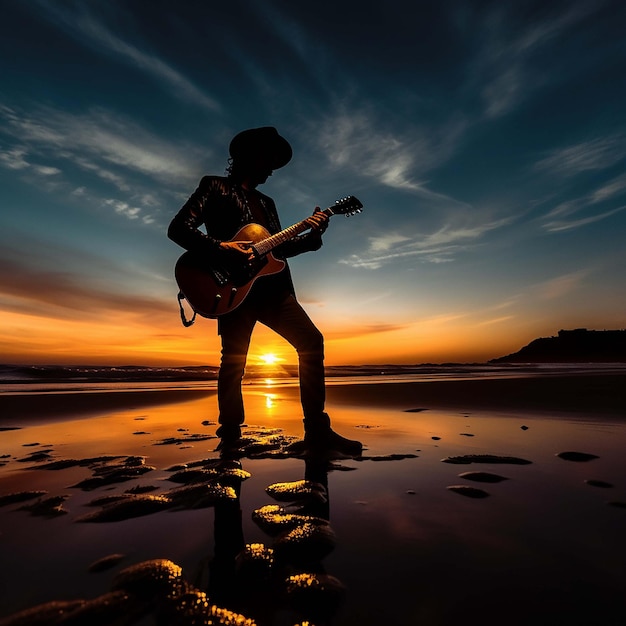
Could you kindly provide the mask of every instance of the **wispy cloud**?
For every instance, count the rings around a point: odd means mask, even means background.
[[[527,87],[522,68],[518,66],[507,67],[485,85],[482,91],[482,96],[485,102],[485,112],[487,117],[496,117],[506,113],[515,106],[525,92]]]
[[[411,240],[408,236],[395,233],[390,233],[377,237],[369,238],[370,246],[370,250],[374,252],[385,252],[399,244],[403,244]]]
[[[414,191],[420,189],[420,183],[411,178],[416,152],[423,151],[426,147],[417,145],[410,146],[405,142],[390,133],[385,133],[376,128],[364,113],[343,113],[333,118],[328,118],[325,125],[317,135],[319,144],[325,151],[333,166],[359,171],[364,175],[374,177],[381,183],[390,187]]]
[[[573,176],[588,171],[607,169],[626,157],[626,137],[620,133],[592,139],[554,150],[534,165],[537,170],[546,170],[564,176]]]
[[[329,341],[352,339],[371,336],[378,334],[400,331],[405,329],[409,326],[405,324],[393,324],[389,323],[371,324],[360,324],[352,322],[346,327],[332,328],[324,333],[326,337]]]
[[[213,112],[219,111],[221,107],[215,99],[205,93],[171,65],[161,59],[157,55],[143,50],[125,40],[88,12],[88,4],[69,5],[45,0],[40,0],[39,4],[45,11],[51,21],[77,40],[97,51],[117,58],[128,65],[133,66],[155,79],[161,84],[174,96],[188,101]]]
[[[131,206],[127,203],[122,201],[111,199],[105,199],[104,204],[113,208],[116,213],[124,215],[130,219],[137,219],[141,212],[141,208]]]
[[[418,178],[439,165],[451,155],[465,127],[463,122],[451,122],[445,128],[405,129],[401,135],[385,128],[384,124],[378,122],[376,115],[363,109],[348,110],[345,106],[335,114],[328,116],[311,129],[309,134],[318,138],[318,145],[328,157],[333,167],[346,169],[367,177],[384,186],[435,199],[455,201],[426,187],[426,183]]]
[[[590,203],[595,204],[620,195],[626,191],[626,174],[623,174],[606,182],[592,193],[589,198]]]
[[[31,165],[26,159],[27,149],[17,147],[6,150],[0,152],[0,165],[9,169],[16,170],[30,169]]]
[[[0,272],[0,302],[2,309],[28,315],[45,316],[56,319],[99,318],[111,311],[130,312],[148,318],[152,311],[156,314],[171,314],[171,305],[159,299],[131,293],[115,292],[98,283],[93,276],[87,277],[64,271],[31,266],[6,249],[1,255]]]
[[[494,325],[502,323],[507,322],[515,318],[514,314],[507,316],[502,316],[497,318],[493,318],[476,323],[473,327],[482,327]]]
[[[110,172],[107,167],[116,166],[149,176],[173,180],[188,179],[190,171],[197,166],[184,147],[172,144],[153,134],[134,122],[101,109],[95,109],[83,114],[74,114],[49,107],[41,107],[26,113],[3,105],[0,109],[0,116],[6,123],[4,130],[18,145],[5,153],[2,162],[9,167],[19,168],[31,165],[26,159],[29,153],[50,159],[67,158],[80,168],[96,171],[103,178],[109,177],[115,184],[120,184],[120,176]]]
[[[509,112],[538,88],[550,80],[549,63],[540,65],[534,62],[538,54],[546,53],[546,49],[571,28],[581,22],[597,9],[593,2],[571,2],[565,11],[558,5],[545,11],[542,19],[522,20],[511,14],[519,9],[512,3],[498,3],[495,9],[488,13],[478,33],[482,39],[480,52],[470,66],[471,82],[479,85],[485,114],[489,118],[498,117]]]
[[[156,209],[160,206],[153,190],[167,188],[162,193],[170,197],[173,189],[191,186],[198,178],[199,149],[173,144],[150,132],[133,121],[100,109],[74,114],[48,107],[39,107],[26,113],[16,108],[0,106],[0,120],[4,122],[3,131],[8,143],[15,144],[0,152],[0,167],[16,170],[30,177],[65,184],[67,193],[91,199],[104,206],[112,206],[117,213],[136,220],[143,208]],[[104,200],[100,191],[95,191],[93,182],[83,175],[76,175],[74,167],[112,185],[125,198],[113,200]],[[147,224],[155,220],[148,215],[142,214],[142,221]]]
[[[33,167],[36,173],[42,176],[55,176],[63,172],[59,168],[48,166],[41,166],[35,165]]]
[[[590,273],[590,270],[582,270],[574,272],[556,277],[537,285],[534,289],[539,297],[545,300],[554,300],[565,296],[580,288],[583,282]]]
[[[482,237],[491,231],[503,227],[511,222],[511,217],[460,227],[454,227],[447,225],[428,235],[408,237],[399,233],[388,233],[379,237],[370,238],[368,250],[361,255],[355,255],[339,260],[343,264],[372,270],[377,269],[389,263],[404,259],[417,259],[422,262],[435,263],[443,263],[453,261],[458,253],[477,243]]]
[[[534,169],[546,173],[551,176],[560,175],[564,183],[570,186],[572,177],[588,172],[593,173],[596,179],[601,177],[606,169],[613,168],[626,158],[626,134],[616,133],[556,149],[534,165]],[[608,218],[624,210],[624,206],[610,206],[612,201],[626,194],[626,174],[621,174],[597,184],[595,188],[588,185],[589,191],[581,196],[562,201],[548,211],[542,218],[542,227],[548,232],[561,232],[576,229]]]
[[[549,232],[560,232],[572,230],[584,226],[600,221],[618,213],[626,209],[626,205],[611,210],[596,214],[569,220],[552,220],[547,222],[542,226]]]
[[[272,36],[284,43],[287,48],[295,56],[318,78],[323,81],[327,71],[329,60],[325,43],[312,38],[306,28],[306,24],[299,23],[284,12],[276,9],[271,2],[267,1],[261,4],[251,4],[250,9],[256,13],[257,18],[263,21],[272,32]]]
[[[60,168],[45,165],[41,165],[27,160],[28,151],[25,148],[15,147],[0,152],[0,166],[13,170],[28,170],[43,177],[49,177],[61,174]]]

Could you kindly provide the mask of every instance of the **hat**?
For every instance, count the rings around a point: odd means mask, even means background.
[[[242,131],[233,138],[230,144],[229,151],[234,161],[246,161],[259,158],[264,159],[272,169],[277,169],[286,165],[292,159],[292,149],[289,143],[278,132],[275,127],[261,127]]]

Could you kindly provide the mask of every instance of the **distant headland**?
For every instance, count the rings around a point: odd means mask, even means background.
[[[518,352],[491,360],[490,363],[626,363],[626,330],[589,330],[584,328],[569,330],[560,330],[557,336],[536,339],[522,348]]]

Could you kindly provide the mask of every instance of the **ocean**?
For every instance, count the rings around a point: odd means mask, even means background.
[[[126,390],[173,389],[215,389],[217,384],[218,366],[158,367],[125,365],[121,366],[57,365],[0,365],[0,394],[58,393]],[[625,373],[626,364],[612,363],[538,364],[448,363],[444,364],[386,365],[360,365],[326,366],[326,384],[370,382],[411,382],[445,380],[470,380],[480,378],[502,378],[541,377],[580,373]],[[249,365],[243,383],[250,384],[270,381],[275,385],[297,385],[297,367],[280,365]]]

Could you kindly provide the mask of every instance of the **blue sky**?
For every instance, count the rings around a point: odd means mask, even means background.
[[[626,4],[619,2],[377,2],[197,1],[3,0],[0,30],[0,313],[3,317],[0,344],[6,362],[217,363],[218,345],[213,322],[204,320],[189,330],[179,325],[172,268],[181,251],[164,234],[171,218],[206,173],[223,174],[230,138],[244,128],[275,125],[294,147],[294,159],[262,188],[277,201],[284,227],[350,193],[361,198],[365,213],[351,218],[333,217],[322,251],[292,260],[298,296],[326,337],[328,363],[481,361],[514,351],[538,336],[554,335],[560,328],[624,328],[626,305],[626,126],[623,113],[626,102]],[[292,361],[288,348],[260,329],[252,355],[272,351]]]

